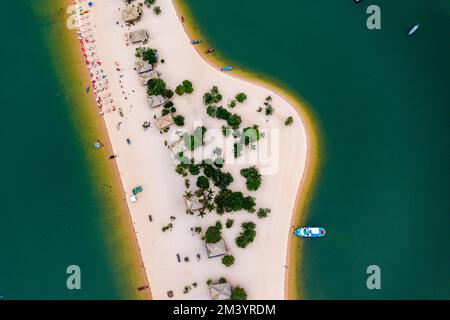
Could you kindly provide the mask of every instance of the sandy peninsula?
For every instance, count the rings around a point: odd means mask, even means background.
[[[264,87],[232,76],[205,62],[195,49],[184,29],[171,0],[156,0],[162,12],[156,16],[152,9],[142,5],[142,17],[129,27],[124,21],[125,2],[114,0],[95,1],[90,8],[87,1],[76,1],[75,6],[80,41],[93,79],[93,87],[96,92],[100,115],[105,122],[131,215],[145,269],[154,299],[211,299],[211,291],[207,283],[210,278],[213,283],[224,277],[233,288],[238,286],[245,289],[249,299],[284,299],[288,241],[291,236],[291,221],[295,211],[296,199],[307,161],[308,136],[304,122],[292,105],[278,94]],[[196,192],[196,177],[190,177],[190,187],[186,187],[184,178],[175,172],[177,165],[171,146],[182,131],[192,133],[198,125],[207,128],[205,148],[216,149],[224,121],[208,116],[202,96],[216,85],[223,99],[217,104],[226,107],[240,91],[246,93],[247,99],[228,110],[242,117],[241,129],[257,125],[264,135],[254,150],[247,146],[242,157],[234,159],[232,153],[224,152],[225,163],[222,170],[231,174],[234,180],[228,188],[255,198],[257,208],[271,208],[269,216],[260,220],[256,214],[243,211],[218,215],[214,210],[201,217],[197,214],[186,214],[185,191]],[[155,119],[161,116],[162,107],[150,108],[146,90],[136,70],[136,48],[141,46],[157,49],[159,62],[154,66],[159,77],[173,90],[185,80],[191,80],[194,90],[191,94],[174,94],[171,100],[176,108],[176,114],[184,116],[184,126],[171,125],[166,133],[158,129]],[[218,220],[223,224],[222,235],[228,255],[234,256],[236,262],[228,268],[222,262],[222,257],[209,258],[202,237],[208,227],[214,225]],[[239,248],[234,241],[241,231],[241,223],[251,221],[256,224],[256,238],[245,248]],[[248,191],[240,170],[254,165],[262,174],[262,185],[255,191]],[[145,30],[150,38],[146,44],[132,44],[129,32]],[[232,151],[233,137],[229,135],[219,147]],[[132,201],[132,189],[140,185],[143,191],[136,195],[138,201]],[[267,100],[273,108],[273,115],[266,115]],[[235,220],[231,228],[224,227],[229,219]],[[293,117],[293,125],[285,126],[285,120]],[[143,1],[136,0],[131,3],[136,5]],[[270,151],[261,154],[263,147]]]

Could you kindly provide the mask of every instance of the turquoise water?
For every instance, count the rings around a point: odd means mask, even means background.
[[[98,182],[92,179],[87,159],[85,155],[92,146],[91,142],[84,141],[79,133],[73,97],[63,88],[71,85],[67,82],[61,82],[60,69],[64,66],[56,66],[54,56],[66,53],[56,53],[57,46],[49,47],[49,34],[57,25],[61,15],[60,8],[54,5],[46,12],[49,1],[31,1],[19,0],[8,3],[8,13],[0,21],[1,38],[11,46],[0,51],[2,70],[0,74],[1,91],[0,166],[3,170],[0,181],[1,206],[0,221],[0,294],[7,299],[88,299],[123,298],[125,293],[119,290],[117,278],[119,268],[108,254],[109,249],[103,228],[111,219],[111,212],[106,212]],[[66,268],[73,264],[81,266],[81,290],[68,291],[66,287]],[[108,230],[113,238],[114,230]]]
[[[188,5],[201,31],[227,62],[251,71],[263,74],[281,83],[309,103],[319,127],[321,163],[317,184],[306,220],[307,224],[324,226],[328,232],[326,239],[304,242],[304,258],[298,278],[303,297],[325,299],[371,299],[450,298],[450,252],[448,248],[450,241],[450,63],[450,4],[445,0],[364,1],[357,5],[352,0],[326,1],[288,0],[276,2],[266,0],[224,1],[188,0]],[[370,3],[381,7],[381,30],[367,30],[365,10]],[[381,290],[368,290],[366,286],[366,267],[377,264],[381,269]],[[406,32],[417,22],[422,26],[413,38],[406,37]]]

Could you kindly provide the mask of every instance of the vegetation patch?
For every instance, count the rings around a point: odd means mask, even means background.
[[[241,169],[240,173],[245,179],[246,177],[246,185],[248,190],[251,191],[256,191],[260,186],[262,182],[261,174],[259,172],[257,168],[253,166],[248,168]]]
[[[229,267],[233,265],[235,261],[235,260],[234,256],[230,255],[224,255],[222,259],[222,263],[227,267]]]
[[[243,192],[234,192],[228,189],[223,189],[218,193],[214,199],[216,206],[216,210],[218,214],[222,214],[226,212],[233,212],[243,210],[250,212],[255,212],[255,198],[250,196],[244,197]]]
[[[221,232],[222,226],[222,225],[218,220],[214,226],[211,226],[207,228],[205,235],[205,242],[211,244],[219,242],[222,238]]]
[[[256,229],[255,231],[256,226],[255,223],[251,222],[246,222],[241,224],[241,226],[243,230],[235,240],[236,245],[241,248],[246,248],[249,244],[253,242],[256,236]]]
[[[140,47],[136,49],[135,57],[141,58],[145,61],[151,64],[155,64],[158,60],[158,56],[157,51],[156,49]]]

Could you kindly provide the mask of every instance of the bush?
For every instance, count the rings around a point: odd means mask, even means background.
[[[234,224],[234,220],[231,219],[227,219],[226,224],[225,224],[227,229],[231,228],[233,225]]]
[[[285,120],[285,126],[288,126],[293,124],[293,118],[294,117],[290,116]]]
[[[184,126],[184,120],[185,120],[183,116],[182,115],[178,115],[174,117],[174,123],[178,126]]]
[[[261,175],[256,167],[252,167],[248,168],[245,168],[240,171],[240,173],[245,179],[246,177],[246,185],[248,190],[251,191],[255,191],[260,187],[262,180]]]
[[[185,89],[183,85],[178,85],[175,90],[176,93],[180,96],[184,94],[185,93]]]
[[[210,244],[219,242],[222,238],[221,233],[222,226],[220,222],[215,222],[217,223],[213,226],[208,227],[208,228],[205,234],[205,242]]]
[[[230,255],[225,255],[222,259],[222,263],[227,267],[229,267],[234,264],[235,259],[234,256]]]
[[[241,92],[242,93],[238,93],[235,98],[239,103],[243,103],[247,98],[246,94]]]
[[[209,189],[210,186],[208,178],[204,176],[199,176],[196,183],[197,187],[203,190]]]
[[[229,108],[234,108],[236,105],[236,100],[233,99],[233,101],[232,99],[228,105]]]
[[[261,218],[266,218],[271,211],[271,209],[265,208],[260,208],[257,213],[258,218],[263,219]]]
[[[238,287],[232,289],[231,295],[230,299],[233,300],[247,300],[247,295],[246,291],[238,286]]]

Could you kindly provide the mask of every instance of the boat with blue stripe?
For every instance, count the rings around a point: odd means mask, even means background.
[[[225,66],[221,68],[221,71],[229,71],[233,69],[233,67],[231,66]]]
[[[294,231],[294,234],[299,237],[312,238],[321,237],[325,236],[326,232],[324,228],[318,227],[300,227]]]

